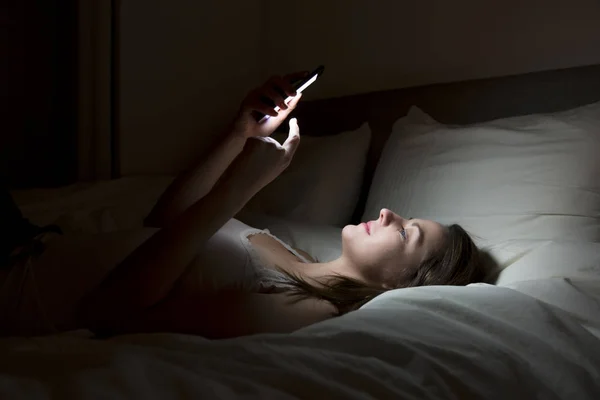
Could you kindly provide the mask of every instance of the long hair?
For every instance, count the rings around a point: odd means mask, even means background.
[[[417,268],[395,285],[394,289],[430,285],[464,285],[480,281],[484,278],[485,272],[479,261],[479,251],[467,232],[460,225],[454,224],[449,226],[446,246],[426,258]],[[315,286],[295,274],[280,270],[291,280],[289,292],[299,300],[310,298],[315,298],[328,301],[337,308],[337,316],[359,308],[377,296],[388,290],[378,286],[367,284],[355,279],[340,275],[331,275]]]

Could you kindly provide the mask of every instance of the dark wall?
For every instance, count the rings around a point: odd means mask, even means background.
[[[76,177],[77,148],[76,129],[77,36],[76,11],[75,0],[10,0],[2,7],[0,20],[2,36],[1,52],[0,89],[2,93],[2,115],[0,123],[1,140],[0,144],[1,172],[9,187],[57,186],[72,182]]]

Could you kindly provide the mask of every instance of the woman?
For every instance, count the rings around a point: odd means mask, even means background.
[[[295,107],[301,97],[289,83],[304,73],[272,78],[247,96],[230,130],[208,157],[178,177],[161,197],[145,221],[147,228],[138,231],[69,239],[56,233],[36,232],[36,239],[12,252],[13,264],[0,275],[5,287],[0,293],[11,298],[19,298],[20,309],[5,309],[0,321],[10,331],[27,334],[87,328],[99,334],[110,334],[163,331],[196,334],[211,338],[225,338],[264,332],[287,332],[355,309],[387,290],[412,286],[445,284],[464,285],[482,279],[477,248],[463,229],[456,225],[447,227],[433,221],[403,218],[386,209],[381,210],[379,219],[358,225],[348,225],[342,230],[343,251],[338,260],[318,264],[308,254],[290,247],[265,231],[254,229],[233,218],[254,195],[279,175],[289,164],[300,142],[299,128],[294,118],[290,121],[288,139],[281,145],[269,137]],[[256,122],[255,112],[269,115],[270,119],[261,125]],[[283,101],[286,96],[293,97],[288,105]],[[273,110],[275,104],[281,108],[280,113]]]

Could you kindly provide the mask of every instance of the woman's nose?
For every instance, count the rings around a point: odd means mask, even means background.
[[[389,224],[394,221],[398,221],[400,224],[405,225],[412,218],[406,219],[388,209],[384,208],[380,211],[380,222],[382,226],[385,226]]]
[[[383,208],[380,212],[380,222],[382,226],[386,226],[387,225],[393,220],[394,216],[394,214],[389,210],[385,208]]]

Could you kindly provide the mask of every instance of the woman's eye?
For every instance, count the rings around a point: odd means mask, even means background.
[[[400,231],[399,229],[399,232],[402,238],[405,240],[407,239],[407,237],[405,229],[401,229]]]

